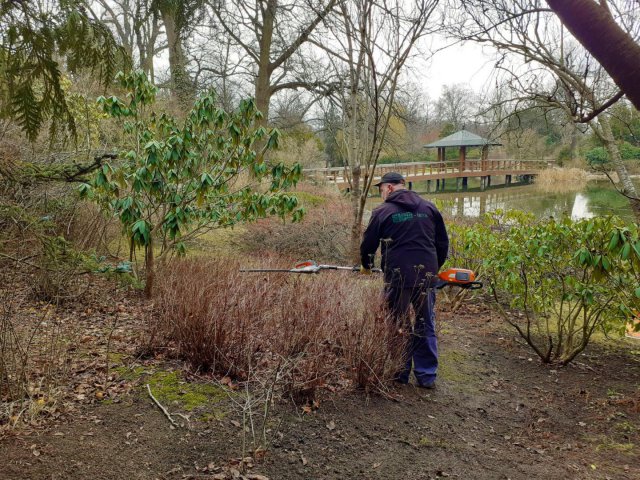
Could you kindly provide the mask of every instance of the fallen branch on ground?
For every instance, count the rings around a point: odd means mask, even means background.
[[[150,397],[161,410],[173,426],[177,428],[179,426],[173,419],[170,414],[166,409],[153,395],[149,384],[146,384],[147,389]]]

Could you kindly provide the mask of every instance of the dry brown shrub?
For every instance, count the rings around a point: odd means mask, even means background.
[[[537,177],[535,183],[539,189],[547,193],[570,191],[578,191],[584,189],[588,180],[588,174],[585,170],[577,168],[554,168],[541,171]]]
[[[395,331],[384,310],[380,282],[337,272],[324,273],[320,275],[241,273],[237,262],[219,259],[176,260],[159,278],[154,323],[156,343],[168,343],[174,346],[178,356],[189,361],[193,369],[203,371],[207,370],[245,380],[250,376],[273,370],[273,364],[288,366],[281,376],[281,385],[286,393],[298,400],[311,398],[318,387],[325,385],[343,386],[349,384],[371,391],[384,391],[400,363],[402,346],[394,341]]]
[[[247,252],[257,254],[274,253],[283,254],[299,260],[313,259],[321,263],[344,263],[349,261],[348,246],[351,223],[351,207],[348,201],[337,192],[306,184],[298,187],[296,192],[307,213],[300,223],[284,222],[276,218],[265,219],[249,225],[242,237],[242,246]]]

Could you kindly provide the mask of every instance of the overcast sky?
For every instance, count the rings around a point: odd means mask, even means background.
[[[432,99],[437,99],[444,85],[463,84],[467,85],[477,92],[482,92],[490,86],[490,79],[495,61],[495,53],[491,48],[470,42],[462,44],[457,44],[437,52],[427,64],[418,68],[414,75],[415,80],[422,84],[424,92]],[[432,48],[439,46],[443,47],[452,43],[443,38],[439,38],[434,41]]]

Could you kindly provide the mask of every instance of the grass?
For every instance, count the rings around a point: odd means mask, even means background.
[[[587,185],[588,175],[585,170],[577,168],[554,168],[541,171],[539,175],[536,177],[535,184],[538,188],[544,192],[551,193],[573,191],[583,191]]]

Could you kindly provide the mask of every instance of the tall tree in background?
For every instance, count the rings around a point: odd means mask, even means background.
[[[98,14],[93,7],[92,12],[95,19],[101,21],[112,28],[119,42],[131,58],[136,62],[138,67],[144,71],[153,82],[155,77],[154,62],[154,57],[166,48],[166,42],[160,43],[161,23],[157,9],[153,8],[154,0],[96,0],[97,5],[103,10]]]
[[[512,104],[510,111],[542,107],[548,111],[558,110],[576,124],[588,123],[608,151],[611,163],[619,179],[618,190],[629,199],[635,215],[640,220],[640,199],[623,161],[610,127],[609,117],[606,110],[622,98],[623,94],[610,79],[605,71],[584,48],[569,35],[541,0],[469,0],[459,5],[458,16],[451,17],[449,33],[461,39],[492,45],[503,55],[497,64],[499,75],[512,94],[506,101]]]
[[[601,0],[597,2],[593,0],[547,0],[546,2],[576,39],[584,46],[605,69],[617,85],[627,96],[638,110],[640,107],[640,44],[638,44],[638,30],[632,31],[622,28],[612,13],[612,8],[616,9],[616,3],[610,6],[608,0]],[[637,15],[637,1],[627,1],[631,10]],[[624,17],[620,21],[624,24]]]
[[[400,0],[389,1],[381,4],[373,0],[340,1],[339,14],[332,28],[332,35],[323,46],[329,54],[334,68],[342,83],[333,96],[333,100],[342,112],[341,145],[353,208],[353,221],[351,235],[351,251],[355,261],[359,260],[359,247],[366,201],[374,178],[374,172],[388,133],[390,120],[395,114],[396,95],[401,74],[413,52],[418,40],[429,32],[428,25],[437,5],[438,0],[420,0],[408,3]]]
[[[187,58],[184,48],[185,41],[203,13],[205,0],[153,0],[153,7],[161,17],[165,30],[169,55],[170,85],[172,93],[180,102],[185,107],[191,104],[195,97],[195,87],[187,69]]]
[[[445,85],[436,103],[436,114],[438,119],[441,123],[452,124],[454,131],[460,130],[469,124],[475,111],[475,94],[472,89],[461,84],[455,84],[453,85]]]
[[[258,108],[264,114],[263,123],[268,122],[271,96],[282,90],[301,88],[312,90],[325,88],[325,81],[314,78],[314,74],[299,55],[300,48],[308,42],[315,29],[329,14],[339,0],[263,0],[259,1],[239,0],[208,0],[211,10],[218,20],[226,35],[232,39],[241,52],[240,57],[248,62],[247,69],[254,85],[254,94]]]

